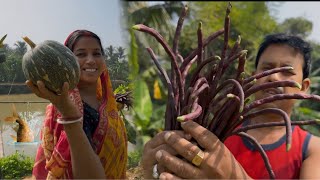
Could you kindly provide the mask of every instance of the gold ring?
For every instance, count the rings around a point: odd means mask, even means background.
[[[192,163],[197,166],[201,166],[199,165],[202,163],[204,156],[204,152],[200,150],[197,154],[192,160]]]

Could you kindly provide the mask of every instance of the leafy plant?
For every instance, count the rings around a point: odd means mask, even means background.
[[[127,133],[128,141],[133,144],[136,144],[137,133],[135,128],[130,120],[129,121],[130,114],[128,114],[129,112],[129,105],[125,105],[127,106],[127,108],[120,108],[118,107],[119,112],[120,110],[120,115],[122,118],[125,124],[126,129]],[[120,84],[114,91],[115,96],[117,97],[118,94],[124,94],[130,92],[132,92],[132,84],[126,85]],[[127,111],[124,110],[126,109]],[[131,99],[130,101],[132,101]],[[131,102],[129,103],[131,104]],[[122,106],[124,107],[124,105]]]
[[[114,94],[121,93],[122,94],[127,92],[130,91],[130,86],[128,85],[129,86],[121,84],[114,90]]]
[[[315,110],[308,107],[301,107],[300,104],[307,103],[302,101],[302,102],[297,103],[297,104],[294,109],[291,118],[293,121],[304,120],[320,119],[320,112]],[[303,129],[306,130],[316,136],[320,136],[320,130],[319,132],[320,126],[319,124],[314,124],[312,125],[305,125],[299,126]]]
[[[112,84],[113,87],[116,88],[121,84],[127,85],[129,82],[128,77],[129,71],[128,62],[126,58],[125,49],[120,46],[119,47],[115,47],[111,45],[109,47],[105,48],[105,52],[106,62]]]
[[[139,165],[141,154],[142,156],[142,152],[139,148],[139,150],[136,150],[128,153],[128,160],[127,169],[129,169],[135,167]]]
[[[3,179],[21,179],[32,174],[32,170],[34,162],[31,158],[23,154],[18,153],[20,152],[15,152],[15,153],[11,155],[0,159],[0,178]]]

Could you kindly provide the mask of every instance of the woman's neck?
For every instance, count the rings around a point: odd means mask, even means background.
[[[100,103],[98,99],[97,100],[96,91],[96,85],[95,85],[91,84],[93,85],[81,86],[78,87],[82,100],[88,104],[92,107],[96,109],[98,109],[100,105]]]

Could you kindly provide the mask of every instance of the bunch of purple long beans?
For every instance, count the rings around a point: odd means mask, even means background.
[[[170,47],[168,43],[156,30],[141,24],[133,25],[133,29],[147,33],[154,37],[163,47],[171,60],[171,78],[161,66],[152,49],[148,46],[147,50],[162,76],[168,89],[168,97],[165,118],[165,130],[171,130],[180,129],[180,121],[192,120],[207,128],[223,141],[228,137],[232,135],[238,135],[246,138],[254,144],[262,156],[271,179],[275,177],[267,156],[261,145],[251,136],[246,133],[247,130],[257,128],[275,126],[286,126],[286,135],[287,151],[291,148],[292,134],[291,125],[306,125],[319,123],[319,120],[299,121],[291,121],[286,112],[277,108],[265,108],[261,110],[256,110],[257,107],[274,101],[286,99],[309,99],[320,101],[320,96],[304,94],[278,94],[250,102],[248,101],[248,97],[256,92],[270,88],[285,87],[292,87],[301,88],[300,84],[294,81],[282,81],[270,82],[259,85],[254,84],[258,79],[275,73],[292,70],[292,67],[284,67],[271,69],[252,76],[246,77],[244,70],[246,60],[247,50],[241,50],[240,45],[240,35],[232,48],[228,47],[230,24],[230,17],[231,3],[229,3],[226,10],[225,22],[223,28],[213,33],[204,39],[202,33],[202,23],[200,22],[197,32],[198,40],[198,47],[189,53],[188,57],[182,57],[178,50],[179,40],[183,23],[187,13],[188,7],[184,6],[177,24],[172,47]],[[285,121],[281,122],[270,122],[252,125],[238,127],[246,120],[263,114],[264,113],[273,113],[281,115]],[[222,35],[224,36],[224,42],[220,56],[213,56],[206,59],[203,58],[204,48],[210,43]],[[223,81],[222,76],[227,68],[238,58],[238,68],[233,78]],[[195,62],[197,66],[193,72],[188,71]],[[190,77],[190,82],[186,82],[187,77]],[[206,67],[210,71],[203,71]]]

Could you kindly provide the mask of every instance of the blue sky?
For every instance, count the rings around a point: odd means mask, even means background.
[[[17,41],[22,41],[22,36],[27,36],[36,43],[49,39],[55,40],[63,43],[66,37],[73,31],[77,29],[87,29],[93,31],[101,37],[103,45],[124,46],[124,40],[121,35],[120,22],[120,0],[1,0],[0,31],[1,38],[4,34],[8,34],[7,39],[4,41],[11,46]]]
[[[0,31],[0,37],[7,33],[8,35],[5,42],[11,46],[18,40],[22,41],[21,36],[29,36],[36,44],[48,39],[56,40],[63,43],[68,34],[74,30],[79,29],[88,29],[98,34],[101,38],[104,46],[125,46],[125,37],[122,33],[124,32],[121,26],[120,15],[120,0],[1,0]],[[284,2],[278,9],[277,17],[279,22],[283,21],[285,18],[292,17],[302,16],[312,21],[314,26],[312,34],[309,38],[320,42],[320,2]]]

